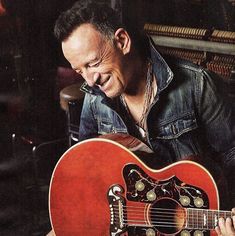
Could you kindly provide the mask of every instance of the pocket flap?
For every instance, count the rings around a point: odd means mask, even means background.
[[[157,128],[157,138],[162,139],[171,139],[176,138],[185,133],[195,129],[198,127],[196,119],[194,114],[187,114],[187,115],[180,117],[165,124]]]

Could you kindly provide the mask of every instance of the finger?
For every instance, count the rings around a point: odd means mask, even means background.
[[[232,214],[235,215],[235,208],[232,208]]]
[[[45,236],[55,236],[54,230],[52,230]]]
[[[222,233],[218,225],[217,227],[216,225],[215,230],[218,236],[222,236]]]
[[[232,219],[229,217],[228,219],[227,217],[225,224],[227,233],[230,235],[235,235],[235,230],[232,223]]]
[[[223,218],[219,218],[219,220],[218,224],[222,235],[226,235],[227,233],[225,223],[225,219]]]

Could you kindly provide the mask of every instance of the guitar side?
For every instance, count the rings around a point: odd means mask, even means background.
[[[111,186],[116,185],[120,186],[124,189],[123,197],[128,190],[123,175],[123,170],[126,165],[131,163],[140,167],[147,175],[156,180],[167,180],[175,176],[182,181],[182,185],[186,183],[195,186],[205,191],[210,201],[210,209],[219,209],[218,192],[214,181],[208,171],[196,163],[189,161],[181,161],[159,170],[153,170],[148,167],[135,155],[123,146],[113,141],[100,138],[88,140],[77,144],[69,149],[60,159],[55,168],[51,179],[49,199],[49,207],[51,223],[54,230],[57,236],[80,235],[89,235],[106,236],[110,235],[110,223],[111,219],[110,204],[106,198]]]

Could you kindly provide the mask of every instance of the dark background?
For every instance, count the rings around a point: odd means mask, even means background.
[[[48,185],[52,169],[59,157],[67,149],[66,132],[66,114],[60,107],[59,92],[62,88],[76,81],[72,72],[67,75],[61,74],[61,70],[69,67],[61,52],[60,46],[53,37],[53,25],[60,12],[71,6],[76,1],[68,0],[0,0],[5,12],[0,12],[0,177],[0,235],[44,235],[50,229],[48,214],[47,203]],[[235,1],[231,0],[127,0],[120,1],[107,0],[113,6],[118,9],[123,20],[132,26],[143,27],[144,22],[181,26],[235,31],[235,22],[234,18],[235,8]],[[42,147],[35,153],[32,148]]]

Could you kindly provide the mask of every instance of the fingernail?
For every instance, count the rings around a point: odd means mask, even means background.
[[[224,223],[225,222],[224,218],[219,218],[219,223]]]

